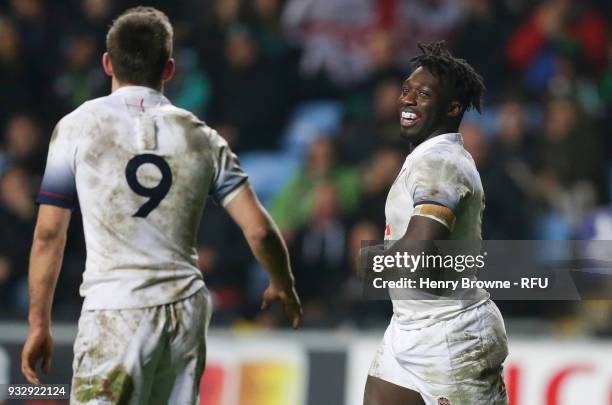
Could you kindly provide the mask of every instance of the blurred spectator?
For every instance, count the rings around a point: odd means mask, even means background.
[[[349,323],[362,327],[368,327],[376,325],[381,318],[387,318],[391,312],[391,305],[390,301],[367,301],[363,299],[363,282],[358,274],[360,255],[360,251],[364,241],[380,241],[383,237],[383,227],[368,220],[363,220],[354,224],[350,231],[348,238],[347,249],[348,260],[350,267],[350,274],[340,290],[342,297],[342,301],[343,309],[346,314],[342,322]]]
[[[54,85],[56,96],[62,101],[62,114],[66,114],[88,100],[108,94],[110,87],[110,81],[101,69],[101,56],[97,51],[97,46],[94,38],[86,34],[82,34],[71,38],[68,42],[68,46],[65,53],[65,62],[64,73],[56,78]]]
[[[601,137],[596,128],[584,116],[580,116],[575,104],[566,99],[548,101],[544,125],[544,135],[539,145],[538,154],[540,158],[540,164],[537,168],[537,189],[541,200],[556,213],[560,216],[569,229],[575,226],[587,209],[595,205],[599,199],[597,194],[604,172]]]
[[[368,57],[370,68],[370,77],[375,80],[387,77],[400,77],[406,73],[401,71],[395,56],[397,51],[396,39],[392,31],[380,29],[373,33],[368,44]]]
[[[224,58],[224,49],[229,29],[233,26],[241,23],[244,18],[244,14],[240,0],[213,0],[211,6],[204,8],[201,18],[195,25],[194,41],[200,49],[201,62],[205,69],[215,75],[222,75],[224,68],[221,62]]]
[[[249,25],[253,31],[255,37],[263,53],[273,59],[281,60],[288,49],[288,45],[282,33],[282,29],[280,21],[281,11],[281,0],[252,0],[251,4],[252,8],[249,20]]]
[[[600,87],[600,92],[601,96],[606,104],[609,111],[612,111],[612,38],[610,38],[608,42],[607,53],[607,60],[606,69],[603,75]]]
[[[541,171],[549,171],[559,184],[565,186],[570,186],[581,180],[592,179],[597,179],[602,172],[602,167],[603,160],[601,144],[601,135],[596,127],[585,116],[580,114],[574,103],[569,99],[550,100],[547,105],[544,126],[544,136],[540,145],[539,153],[542,163]]]
[[[0,110],[0,122],[4,122],[10,114],[17,109],[24,108],[28,105],[29,98],[33,96],[35,88],[27,79],[28,73],[22,55],[20,38],[11,20],[0,16],[0,86],[2,90],[0,93],[0,104],[2,107]]]
[[[527,84],[536,91],[544,89],[555,72],[555,66],[560,56],[569,57],[583,68],[589,68],[583,64],[601,69],[605,61],[607,24],[601,14],[583,2],[568,0],[545,0],[536,6],[532,14],[510,35],[507,51],[508,60],[511,66],[525,72]]]
[[[2,171],[2,166],[6,167],[13,164],[17,164],[27,170],[28,174],[33,174],[38,176],[42,176],[42,171],[46,157],[44,153],[40,131],[37,125],[31,117],[27,115],[16,115],[10,119],[6,128],[4,135],[3,151],[0,151],[0,175]]]
[[[526,192],[523,188],[523,177],[528,176],[527,181],[531,179],[530,173],[524,164],[516,156],[508,155],[503,159],[499,159],[491,154],[491,146],[483,134],[480,128],[472,124],[463,124],[460,129],[466,150],[472,155],[480,174],[485,194],[485,208],[482,223],[482,239],[502,240],[507,239],[529,239],[530,235],[529,207]]]
[[[230,29],[225,47],[223,75],[214,76],[213,96],[216,102],[212,104],[211,120],[217,123],[230,125],[235,129],[234,149],[238,151],[257,149],[271,149],[275,148],[287,115],[289,104],[287,97],[289,85],[282,80],[283,75],[277,73],[278,65],[272,63],[261,54],[251,32],[244,25]],[[264,94],[266,101],[261,101]]]
[[[359,206],[355,216],[362,219],[369,219],[381,229],[385,227],[385,210],[387,195],[395,179],[400,171],[405,158],[405,155],[396,149],[384,148],[377,151],[368,162],[362,171],[361,197]]]
[[[503,155],[516,155],[523,160],[528,160],[526,156],[529,152],[528,149],[528,136],[534,136],[527,133],[525,122],[525,115],[523,107],[520,100],[508,99],[501,104],[499,108],[499,128],[498,141],[496,144],[496,153]]]
[[[21,168],[17,166],[13,166],[4,172],[0,178],[0,211],[1,221],[3,225],[1,229],[10,229],[13,231],[8,235],[4,235],[13,241],[9,243],[15,248],[8,250],[15,254],[20,250],[29,250],[28,243],[22,243],[28,241],[31,237],[36,209],[33,199],[34,193],[26,172]],[[20,260],[27,261],[27,254],[19,255]],[[15,233],[17,229],[24,231]],[[10,241],[4,241],[3,246]]]
[[[0,286],[6,286],[8,295],[5,299],[14,305],[21,300],[15,295],[19,292],[16,287],[19,280],[26,278],[29,253],[34,226],[36,210],[32,186],[25,170],[17,166],[13,166],[0,175],[0,227],[3,231],[0,235]]]
[[[300,74],[305,83],[302,91],[309,97],[327,97],[337,95],[338,90],[365,79],[369,69],[367,40],[376,17],[374,2],[366,0],[289,0],[283,15],[283,24],[288,38],[296,45],[302,47],[302,54],[300,62]]]
[[[536,135],[527,129],[525,106],[523,100],[511,98],[509,98],[500,104],[498,112],[498,131],[493,138],[491,142],[492,156],[496,156],[496,159],[504,162],[514,168],[510,174],[520,188],[526,191],[529,187],[525,171],[530,169],[536,162]]]
[[[483,77],[487,88],[487,92],[495,91],[505,84],[503,79],[508,73],[504,60],[503,48],[499,45],[504,42],[511,25],[512,21],[504,7],[493,0],[465,0],[464,5],[465,21],[460,30],[460,37],[456,44],[457,54],[468,61]]]
[[[58,52],[62,31],[55,28],[65,22],[59,13],[51,14],[51,5],[41,0],[10,0],[11,10],[19,35],[21,47],[21,57],[24,65],[28,66],[28,81],[37,89],[44,85],[55,72],[59,61]]]
[[[314,191],[312,217],[309,222],[297,230],[291,245],[292,268],[296,279],[296,287],[304,307],[304,325],[315,324],[320,327],[325,322],[333,322],[333,304],[338,302],[338,286],[342,286],[350,274],[349,265],[347,261],[347,225],[341,214],[339,196],[335,186],[331,184],[319,184]]]
[[[77,28],[81,31],[86,32],[94,38],[95,42],[98,47],[97,51],[100,52],[104,50],[105,39],[108,28],[112,21],[112,16],[114,9],[112,0],[82,0],[81,2],[82,14],[83,18],[78,20],[78,24],[82,26]]]
[[[371,106],[354,117],[349,115],[347,123],[340,139],[342,153],[346,160],[353,162],[363,161],[372,155],[373,151],[386,146],[393,146],[400,149],[406,144],[402,145],[399,134],[399,117],[397,101],[400,93],[401,81],[390,77],[377,83],[372,94],[369,98]]]
[[[46,6],[44,2],[40,0],[11,0],[10,2],[13,15],[17,24],[23,44],[24,50],[24,55],[28,61],[33,61],[39,58],[40,52],[49,52],[50,50],[44,48],[48,39],[46,30],[49,23]],[[42,61],[43,63],[48,61]]]
[[[577,103],[581,110],[593,117],[599,117],[603,111],[602,101],[598,93],[597,84],[589,77],[579,75],[577,71],[580,65],[567,57],[561,56],[556,61],[554,74],[550,79],[548,83],[548,94],[555,98],[573,98]]]
[[[450,0],[412,0],[414,1],[396,2],[396,9],[394,22],[398,38],[410,38],[410,40],[402,42],[401,53],[400,57],[405,66],[410,57],[414,56],[417,52],[417,44],[420,42],[428,42],[446,38],[452,43],[456,33],[459,29],[460,25],[464,18],[464,14],[463,10],[464,6],[462,1]]]
[[[240,230],[223,208],[215,204],[209,199],[204,211],[203,222],[204,226],[200,227],[198,239],[199,266],[204,276],[207,286],[211,292],[218,322],[225,324],[233,321],[235,317],[241,313],[247,299],[246,286],[250,280],[246,270],[253,261],[250,251]]]
[[[0,301],[3,305],[0,306],[4,308],[10,307],[10,301],[6,298],[10,297],[10,292],[4,289],[9,283],[11,276],[12,271],[11,267],[11,263],[8,257],[4,255],[0,255],[0,291],[2,291]]]
[[[397,56],[398,48],[397,39],[391,30],[383,29],[379,29],[372,33],[368,40],[368,65],[370,72],[366,78],[354,86],[346,95],[346,102],[347,112],[350,120],[357,119],[362,116],[372,113],[370,106],[373,99],[375,106],[380,104],[380,95],[381,87],[385,85],[389,88],[395,82],[397,89],[394,91],[398,94],[401,83],[409,74],[408,69],[401,67]],[[389,95],[393,91],[388,88],[387,93]],[[395,99],[393,105],[397,104]]]
[[[271,213],[284,235],[291,236],[297,229],[305,224],[312,218],[314,206],[316,188],[322,184],[334,184],[338,197],[338,204],[343,214],[350,214],[357,207],[359,195],[359,176],[355,169],[339,165],[333,141],[325,136],[315,140],[311,145],[304,171],[298,172],[280,192],[272,204]]]
[[[208,109],[212,94],[211,84],[208,75],[201,68],[198,63],[198,57],[196,49],[184,47],[175,51],[177,61],[176,72],[172,80],[165,84],[165,93],[167,97],[171,99],[176,106],[180,107],[192,112],[202,119],[206,118],[206,113]]]

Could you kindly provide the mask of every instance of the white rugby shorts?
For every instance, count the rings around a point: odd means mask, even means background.
[[[370,368],[369,375],[412,390],[420,393],[427,405],[507,405],[508,401],[502,373],[503,369],[502,365],[508,353],[506,333],[502,317],[496,305],[491,300],[461,313],[454,318],[417,330],[402,330],[400,325],[392,318]]]
[[[169,304],[140,309],[96,310],[83,311],[79,319],[78,332],[74,347],[73,374],[70,403],[92,405],[105,404],[177,404],[184,405],[197,403],[199,384],[204,368],[206,353],[206,336],[212,308],[208,290],[204,287],[188,298]]]

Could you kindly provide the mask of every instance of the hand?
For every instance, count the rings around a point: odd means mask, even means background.
[[[562,2],[560,4],[555,4],[559,2],[543,2],[536,11],[536,20],[544,34],[550,37],[558,36],[562,33],[564,26],[564,20],[569,10],[569,2]]]
[[[356,262],[356,274],[360,281],[367,281],[371,278],[377,273],[373,271],[374,266],[373,265],[374,256],[380,255],[385,256],[385,247],[384,243],[382,244],[372,245],[368,245],[360,248],[358,257],[355,258]]]
[[[48,374],[50,368],[53,349],[53,340],[49,328],[42,329],[30,329],[29,334],[24,346],[22,354],[22,364],[21,371],[29,383],[34,384],[41,384],[36,373],[36,366],[39,360],[42,360],[42,371],[46,374]]]
[[[295,330],[298,328],[301,320],[302,313],[302,309],[300,301],[294,286],[286,290],[278,289],[274,284],[270,283],[270,284],[263,294],[261,309],[266,310],[270,305],[272,301],[279,300],[282,302],[286,316],[292,321],[292,326]]]

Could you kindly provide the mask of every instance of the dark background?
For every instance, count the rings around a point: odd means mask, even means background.
[[[239,155],[254,187],[280,226],[290,248],[297,285],[305,306],[304,328],[380,328],[388,322],[390,304],[363,302],[354,269],[360,241],[381,239],[384,229],[384,205],[387,191],[405,157],[406,145],[399,142],[396,103],[402,81],[411,72],[407,62],[416,52],[416,42],[445,39],[455,54],[466,59],[484,76],[487,89],[482,114],[467,113],[461,131],[480,172],[487,198],[483,226],[484,239],[612,239],[611,179],[612,53],[610,1],[522,0],[243,0],[138,2],[110,0],[4,0],[0,2],[0,319],[26,320],[28,255],[37,209],[34,200],[42,176],[51,129],[61,117],[89,99],[108,94],[111,85],[101,68],[105,34],[112,19],[127,7],[139,4],[155,5],[167,13],[175,26],[176,77],[166,85],[165,93],[174,104],[192,111],[221,132]],[[265,273],[254,262],[241,235],[224,211],[210,202],[205,213],[199,239],[200,263],[215,301],[214,326],[267,328],[284,324],[279,312],[258,313],[260,294],[266,284]],[[507,320],[534,319],[549,322],[554,334],[610,336],[612,322],[610,301],[596,302],[499,302]],[[85,260],[85,249],[78,210],[74,216],[54,306],[54,320],[76,321],[81,306],[78,291]]]

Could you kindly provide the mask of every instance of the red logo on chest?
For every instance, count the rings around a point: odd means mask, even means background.
[[[386,225],[385,234],[385,236],[390,236],[391,234],[391,227],[390,225]]]

